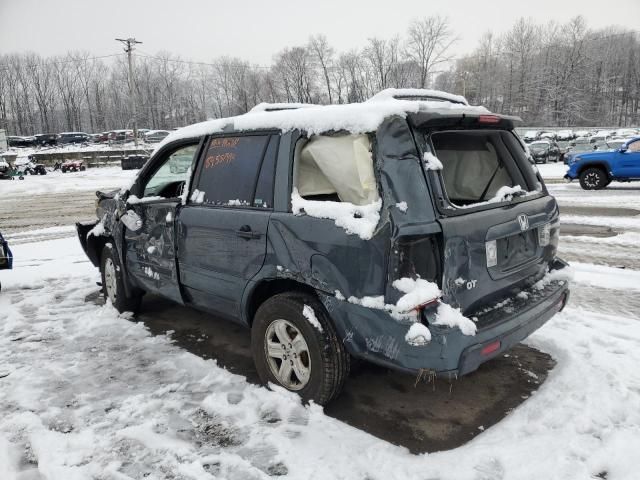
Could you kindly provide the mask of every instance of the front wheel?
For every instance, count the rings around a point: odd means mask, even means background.
[[[605,171],[600,168],[595,167],[591,167],[586,169],[580,173],[579,179],[581,187],[586,190],[595,190],[604,188],[608,185],[609,181],[608,177]]]
[[[318,404],[325,405],[339,394],[349,371],[349,356],[336,334],[328,315],[320,302],[311,295],[299,293],[285,293],[274,296],[262,304],[256,313],[253,321],[251,345],[253,357],[258,374],[263,383],[274,383],[300,395],[306,401],[313,401]]]
[[[103,249],[100,268],[102,280],[103,294],[120,313],[127,312],[137,313],[139,309],[142,297],[141,295],[135,295],[131,297],[127,297],[124,285],[123,274],[119,259],[117,253],[109,243]]]

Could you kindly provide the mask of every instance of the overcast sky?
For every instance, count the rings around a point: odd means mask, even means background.
[[[619,0],[610,3],[590,0],[535,0],[529,1],[505,0],[492,1],[486,0],[435,1],[421,0],[328,0],[310,1],[274,0],[237,0],[233,1],[199,0],[0,0],[0,53],[33,51],[42,55],[62,54],[72,49],[89,51],[97,56],[118,53],[120,48],[113,38],[133,36],[145,43],[139,47],[142,52],[155,53],[163,49],[193,60],[206,61],[222,55],[237,56],[259,64],[269,64],[274,53],[287,46],[303,44],[311,34],[324,33],[335,48],[340,51],[363,46],[367,38],[375,36],[385,38],[403,33],[413,19],[436,14],[448,16],[458,39],[454,54],[470,52],[486,29],[501,32],[507,29],[520,17],[528,17],[541,22],[555,21],[562,23],[581,13],[592,28],[616,25],[640,29],[640,0]]]

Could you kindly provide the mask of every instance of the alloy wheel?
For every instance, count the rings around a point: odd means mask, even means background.
[[[281,384],[288,389],[296,391],[304,388],[310,380],[311,362],[309,350],[306,340],[298,328],[288,321],[283,319],[275,319],[268,327],[265,333],[264,346],[267,362],[272,373]]]

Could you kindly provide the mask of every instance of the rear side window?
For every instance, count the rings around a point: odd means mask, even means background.
[[[524,193],[529,189],[513,155],[525,155],[521,148],[516,148],[513,136],[507,131],[447,131],[433,133],[430,138],[435,154],[443,165],[442,174],[446,194],[451,204],[458,207],[464,207],[485,202],[498,202],[504,200],[502,192],[510,192],[511,187],[520,187]]]
[[[215,137],[210,140],[200,167],[199,177],[195,184],[191,196],[191,202],[220,206],[238,206],[272,208],[273,200],[273,181],[278,138],[274,135],[250,135],[242,136]]]

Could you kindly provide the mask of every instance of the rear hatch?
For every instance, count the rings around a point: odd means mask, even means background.
[[[513,131],[513,123],[507,118],[486,115],[425,121],[414,125],[416,139],[423,151],[435,155],[442,165],[441,169],[432,170],[433,165],[425,164],[425,170],[442,231],[441,248],[443,301],[460,308],[465,315],[472,316],[510,297],[539,280],[555,257],[559,225],[557,204],[554,198],[549,196],[539,175],[532,165],[523,145]]]

